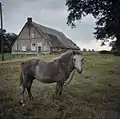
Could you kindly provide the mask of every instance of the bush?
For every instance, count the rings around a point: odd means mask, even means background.
[[[116,56],[120,56],[120,53],[118,52],[114,52],[112,53]]]
[[[111,51],[110,51],[103,50],[98,52],[101,54],[113,54],[113,52]]]

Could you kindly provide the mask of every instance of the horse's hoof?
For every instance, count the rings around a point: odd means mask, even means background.
[[[20,100],[20,104],[23,108],[25,105],[25,104],[23,100]]]
[[[25,107],[25,103],[24,104],[23,102],[22,107]]]
[[[20,101],[21,106],[24,102],[23,100],[20,100]]]

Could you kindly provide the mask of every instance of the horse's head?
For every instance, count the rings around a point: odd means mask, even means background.
[[[83,69],[83,59],[84,59],[82,55],[81,57],[81,55],[74,52],[73,59],[74,68],[79,72],[77,73],[82,73]]]

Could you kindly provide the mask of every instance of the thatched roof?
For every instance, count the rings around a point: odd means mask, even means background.
[[[47,27],[36,23],[34,22],[32,22],[32,25],[37,29],[40,34],[41,32],[41,35],[48,41],[52,48],[53,47],[68,48],[75,49],[79,49],[78,45],[77,47],[76,44],[74,42],[69,39],[61,32],[57,30],[50,28]]]
[[[47,33],[47,34],[50,38],[50,43],[51,41],[52,46],[57,47],[65,47],[58,39],[57,37],[51,34]]]

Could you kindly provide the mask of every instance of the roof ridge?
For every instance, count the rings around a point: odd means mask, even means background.
[[[58,30],[55,29],[50,27],[51,26],[48,26],[34,22],[32,22],[43,27],[48,28],[46,29],[51,29],[60,33],[64,34],[62,31]]]

